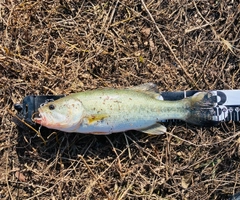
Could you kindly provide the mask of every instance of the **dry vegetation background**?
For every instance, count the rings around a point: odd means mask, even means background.
[[[49,131],[41,128],[41,133],[47,142],[46,146],[33,131],[19,129],[12,121],[13,104],[21,101],[26,95],[37,94],[67,94],[74,92],[103,87],[126,87],[148,82],[155,82],[161,91],[228,89],[240,89],[239,61],[240,41],[240,1],[232,0],[219,1],[167,0],[152,1],[148,0],[124,1],[30,0],[25,1],[15,0],[0,0],[0,174],[0,199],[227,199],[233,194],[240,191],[240,123],[223,123],[215,127],[202,128],[178,122],[168,124],[168,133],[157,137],[151,137],[135,131],[104,136],[83,135]]]

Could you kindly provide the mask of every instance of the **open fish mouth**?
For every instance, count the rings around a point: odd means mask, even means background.
[[[32,117],[32,121],[36,123],[41,124],[41,123],[43,119],[39,111],[38,111],[34,113],[33,113]]]

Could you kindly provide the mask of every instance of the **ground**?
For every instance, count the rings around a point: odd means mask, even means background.
[[[214,1],[194,1],[190,0],[176,1],[151,1],[147,0],[113,1],[40,0],[33,1],[3,0],[0,4],[0,169],[0,199],[226,199],[235,193],[240,192],[240,122],[231,122],[221,123],[214,127],[201,127],[190,125],[184,122],[166,123],[168,133],[158,136],[151,136],[135,131],[131,131],[104,136],[85,135],[41,129],[42,137],[46,140],[46,144],[30,129],[21,129],[12,122],[12,118],[16,113],[13,107],[14,103],[20,102],[26,95],[55,94],[65,94],[105,87],[127,87],[149,82],[157,83],[159,91],[205,90],[222,89],[240,89],[240,61],[239,57],[240,47],[240,8],[238,0]]]

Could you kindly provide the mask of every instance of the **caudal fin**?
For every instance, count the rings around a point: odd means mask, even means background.
[[[201,92],[193,96],[188,99],[186,99],[190,101],[189,113],[186,119],[186,122],[202,126],[207,126],[212,125],[217,123],[213,121],[214,107],[214,103],[212,98],[212,94],[207,92]]]

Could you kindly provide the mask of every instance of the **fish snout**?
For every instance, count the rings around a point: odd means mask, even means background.
[[[33,112],[32,118],[31,118],[33,122],[40,124],[42,123],[43,119],[43,118],[39,111],[38,111],[34,113]]]

